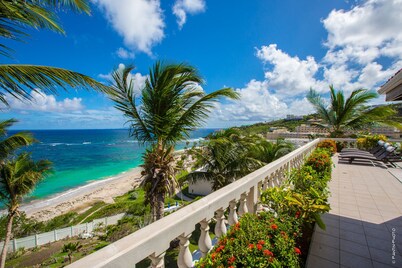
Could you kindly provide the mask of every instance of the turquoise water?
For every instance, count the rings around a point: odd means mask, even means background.
[[[44,180],[38,184],[36,188],[25,201],[44,198],[69,189],[74,188],[92,181],[99,180],[116,175],[120,173],[139,166],[142,162],[142,154],[146,148],[130,137],[127,129],[121,129],[113,130],[109,129],[107,130],[49,130],[31,131],[40,142],[28,148],[32,153],[34,159],[47,159],[53,162],[54,172]],[[191,133],[189,141],[190,145],[194,142],[198,141],[213,131],[213,129],[200,129]],[[178,144],[177,149],[181,149],[186,146],[184,142]]]

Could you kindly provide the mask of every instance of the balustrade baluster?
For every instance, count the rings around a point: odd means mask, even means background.
[[[228,222],[230,226],[234,225],[238,222],[238,218],[236,210],[236,202],[235,200],[231,200],[229,204],[229,209]],[[226,228],[225,226],[225,230],[226,232]]]
[[[247,195],[248,194],[245,193],[241,194],[240,200],[240,204],[239,208],[238,215],[241,216],[246,213],[248,212],[247,203]]]
[[[225,234],[226,234],[227,230],[225,222],[224,210],[222,209],[220,209],[216,211],[216,218],[217,222],[215,226],[214,232],[215,234],[218,238]],[[230,223],[230,213],[229,215],[229,225]]]
[[[164,259],[165,253],[164,251],[163,253],[157,256],[156,257],[155,253],[154,253],[148,257],[151,261],[151,267],[154,268],[163,268],[165,267],[164,263]]]
[[[204,220],[200,222],[201,228],[200,226],[201,232],[201,234],[198,243],[199,248],[201,252],[202,257],[205,257],[209,251],[212,247],[212,244],[211,239],[209,235],[209,222],[206,220]]]
[[[189,243],[190,245],[189,239],[191,235],[192,234],[190,234],[186,236],[182,235],[178,237],[180,241],[179,246],[180,244],[180,249],[177,262],[179,268],[188,268],[192,267],[192,255],[189,249]]]

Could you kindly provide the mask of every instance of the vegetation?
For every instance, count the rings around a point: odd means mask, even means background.
[[[18,213],[18,209],[23,197],[32,191],[36,185],[50,169],[50,161],[42,160],[36,162],[31,159],[31,155],[27,153],[23,153],[14,158],[5,160],[0,167],[0,199],[4,202],[7,207],[7,224],[4,245],[2,250],[0,267],[4,267],[7,253],[8,244],[11,238],[12,226],[14,216]]]
[[[272,212],[261,212],[257,215],[244,214],[238,223],[230,228],[227,234],[221,238],[209,254],[198,263],[196,267],[301,267],[307,255],[314,224],[316,221],[320,227],[326,228],[319,216],[329,210],[328,197],[329,193],[328,188],[332,164],[329,151],[321,148],[314,151],[300,170],[293,170],[290,175],[290,179],[283,186],[270,188],[263,192],[261,198],[262,205]],[[313,165],[314,159],[323,159],[319,166]]]
[[[326,148],[331,154],[332,155],[336,153],[337,151],[337,146],[335,141],[330,139],[325,139],[327,140],[320,141],[317,146],[317,148]]]
[[[379,140],[385,141],[385,142],[389,139],[384,135],[364,135],[358,138],[357,139],[357,146],[358,148],[368,150],[376,146]]]
[[[0,102],[7,104],[5,96],[6,92],[14,98],[29,100],[31,97],[29,90],[35,91],[42,90],[53,92],[59,87],[65,89],[68,87],[78,88],[76,87],[90,88],[103,91],[107,89],[104,85],[85,75],[65,69],[46,66],[40,66],[25,64],[0,64]],[[0,6],[0,35],[1,37],[18,41],[23,41],[29,34],[26,32],[28,28],[41,29],[48,29],[64,35],[64,32],[58,21],[56,11],[61,10],[72,10],[76,12],[83,12],[90,14],[89,4],[87,0],[74,0],[54,1],[46,0],[42,1],[24,0],[16,0],[12,1],[1,1]],[[11,57],[13,50],[6,45],[0,43],[0,54],[7,57]]]
[[[371,107],[367,106],[368,102],[376,98],[377,97],[377,93],[362,89],[354,90],[348,98],[346,99],[342,91],[337,91],[330,85],[330,104],[327,105],[323,98],[315,91],[311,89],[307,97],[309,101],[314,107],[318,116],[322,119],[322,123],[315,123],[318,127],[326,128],[332,137],[342,137],[347,130],[360,130],[375,123],[401,127],[399,123],[395,122],[391,117],[396,115],[397,111],[391,106],[381,106]]]
[[[293,145],[283,140],[279,140],[275,143],[270,142],[256,135],[243,136],[238,129],[232,128],[225,130],[215,132],[209,136],[208,140],[202,143],[200,147],[191,149],[191,151],[196,160],[195,168],[199,168],[189,174],[185,177],[192,181],[199,180],[204,180],[211,181],[213,190],[219,189],[267,164],[293,150]]]
[[[70,265],[72,263],[72,259],[73,253],[78,252],[82,247],[82,245],[78,242],[73,243],[73,242],[69,242],[71,243],[64,244],[62,248],[62,252],[67,253],[69,260]]]
[[[110,99],[114,101],[117,109],[123,112],[129,123],[131,136],[148,146],[144,155],[143,173],[144,179],[142,184],[145,190],[146,201],[150,204],[153,220],[162,218],[165,196],[174,194],[177,184],[175,177],[175,167],[173,155],[174,145],[179,141],[189,136],[189,132],[199,126],[206,118],[208,113],[213,107],[213,103],[221,97],[237,98],[239,96],[232,89],[226,88],[207,94],[199,87],[203,82],[195,68],[185,64],[175,64],[167,65],[157,62],[152,68],[138,99],[134,90],[133,81],[128,79],[132,66],[127,67],[121,71],[117,70],[113,75],[114,83],[109,93]]]

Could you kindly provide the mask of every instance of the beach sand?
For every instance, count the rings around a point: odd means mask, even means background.
[[[84,210],[89,207],[94,203],[98,201],[102,201],[108,203],[113,203],[113,197],[119,196],[124,194],[138,186],[141,181],[141,168],[135,168],[113,177],[102,180],[92,182],[80,187],[63,192],[44,200],[37,200],[21,206],[20,210],[25,212],[29,216],[41,221],[45,221],[62,214],[72,211],[77,211]]]

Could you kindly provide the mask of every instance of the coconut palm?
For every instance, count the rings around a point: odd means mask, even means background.
[[[151,70],[143,88],[138,92],[134,92],[134,81],[129,79],[130,72],[134,69],[131,65],[121,70],[116,70],[113,75],[114,83],[109,93],[110,98],[115,102],[115,107],[122,112],[130,125],[130,135],[135,139],[148,146],[144,156],[143,173],[144,179],[142,184],[146,193],[146,199],[150,204],[154,221],[163,217],[164,199],[167,194],[173,194],[177,185],[175,178],[175,168],[173,154],[175,144],[179,141],[188,138],[190,132],[198,127],[205,121],[210,110],[214,108],[214,103],[221,97],[238,98],[238,94],[229,88],[224,88],[206,95],[200,86],[204,82],[195,68],[185,64],[163,64],[157,61]]]
[[[35,161],[31,159],[31,155],[28,153],[22,153],[14,158],[5,160],[3,164],[0,167],[0,200],[6,205],[8,213],[7,217],[8,217],[6,233],[4,244],[0,258],[0,267],[4,268],[8,246],[11,236],[13,219],[18,213],[19,206],[22,201],[23,197],[31,192],[39,181],[43,179],[44,175],[50,170],[51,163],[46,160]]]
[[[70,265],[72,263],[72,259],[73,253],[78,252],[82,247],[82,245],[78,242],[75,243],[71,242],[70,243],[64,244],[62,248],[62,251],[63,253],[67,253],[69,260]]]
[[[17,122],[15,119],[8,119],[10,120],[0,121],[0,165],[2,165],[5,159],[17,149],[23,146],[26,146],[31,144],[35,141],[31,133],[27,132],[20,132],[13,135],[7,136],[7,129]]]
[[[263,166],[265,163],[255,157],[251,152],[260,146],[259,142],[263,139],[257,136],[241,136],[238,130],[232,128],[230,129],[216,132],[209,136],[209,139],[204,142],[198,149],[194,149],[193,152],[197,161],[195,165],[196,170],[190,173],[186,176],[190,181],[205,180],[212,182],[212,189],[216,190],[223,187],[244,176]]]
[[[347,130],[357,130],[362,129],[374,123],[378,123],[400,127],[395,121],[388,119],[397,112],[390,106],[381,106],[373,107],[367,106],[368,102],[374,99],[378,96],[375,92],[364,89],[358,89],[353,91],[347,99],[345,97],[343,91],[337,91],[330,85],[330,102],[328,106],[324,99],[315,91],[311,89],[307,96],[308,99],[315,109],[318,116],[322,119],[322,123],[316,123],[316,125],[323,128],[327,128],[330,133],[331,137],[342,137]]]
[[[279,139],[278,138],[276,142],[271,142],[264,139],[260,139],[252,149],[250,152],[251,157],[252,157],[261,161],[265,163],[269,163],[285,155],[293,150],[294,150],[294,145],[290,142],[287,141],[283,139]]]
[[[19,99],[29,100],[31,97],[29,90],[36,91],[55,92],[58,86],[64,89],[68,87],[76,88],[81,87],[88,89],[92,88],[103,91],[108,90],[104,85],[85,75],[65,69],[53,67],[24,64],[0,64],[0,102],[7,104],[5,95],[8,94]],[[89,5],[87,0],[15,0],[11,1],[0,1],[0,37],[18,41],[23,41],[25,37],[30,36],[26,33],[27,28],[42,29],[49,29],[64,34],[64,32],[59,23],[55,11],[60,9],[65,10],[72,10],[78,12],[90,13]],[[0,42],[0,55],[11,57],[13,50],[7,45]]]

